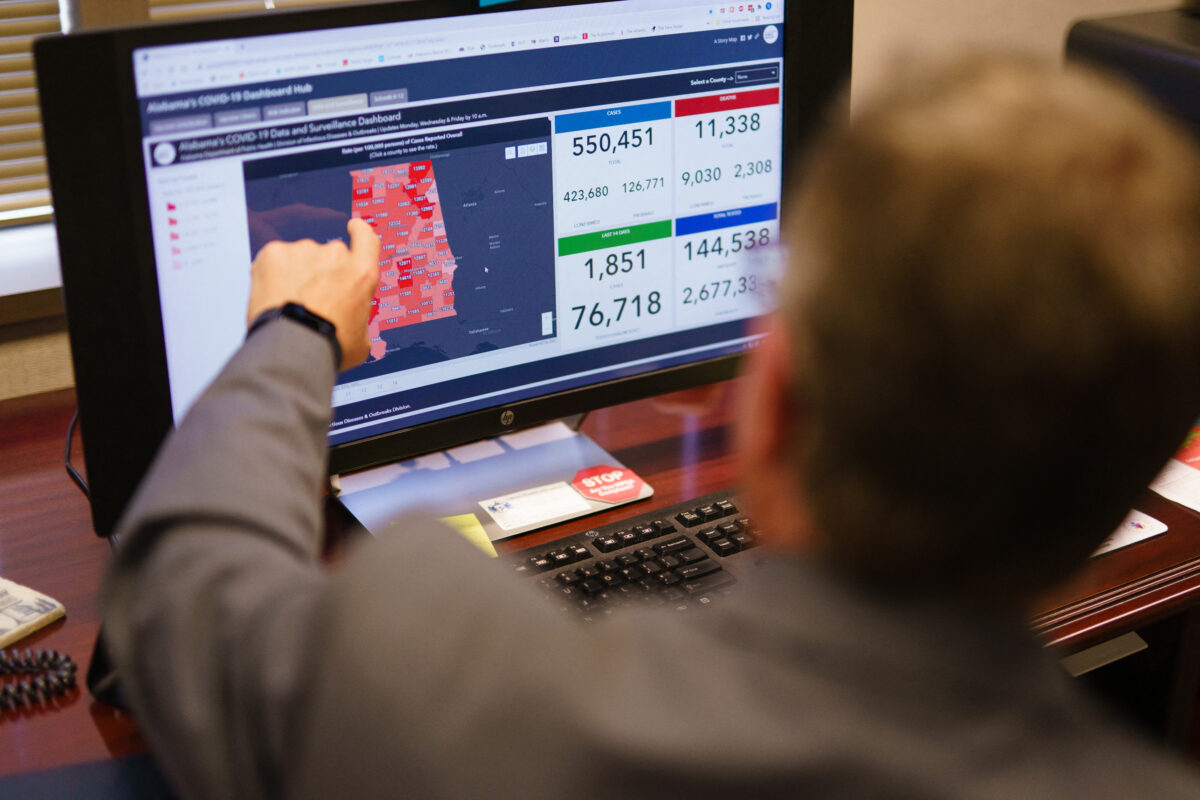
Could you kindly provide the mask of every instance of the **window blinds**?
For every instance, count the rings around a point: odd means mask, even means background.
[[[176,20],[223,14],[239,13],[270,8],[285,9],[309,6],[335,4],[338,0],[202,0],[149,0],[149,11],[151,20]]]
[[[0,226],[50,219],[49,195],[32,56],[32,41],[38,36],[61,30],[57,0],[0,0]]]
[[[50,202],[32,56],[32,42],[37,36],[60,32],[58,0],[0,0],[0,226],[49,220]],[[275,8],[281,9],[331,4],[334,0],[148,0],[150,18],[154,20],[178,20]]]

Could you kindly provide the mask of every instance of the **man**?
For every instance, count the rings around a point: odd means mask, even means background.
[[[1076,569],[1118,521],[1200,411],[1200,163],[1186,138],[1127,93],[1092,75],[1003,60],[978,60],[901,76],[883,99],[820,140],[787,224],[791,261],[780,313],[749,367],[738,447],[752,512],[768,537],[762,569],[725,602],[688,619],[635,612],[583,629],[438,524],[414,520],[401,535],[369,543],[331,576],[321,568],[319,495],[336,352],[344,369],[363,360],[378,244],[365,225],[351,223],[351,245],[270,244],[255,261],[248,318],[263,321],[167,443],[129,511],[104,602],[111,647],[139,720],[174,783],[188,796],[639,797],[1200,797],[1195,776],[1094,711],[1022,624],[1035,597]],[[338,348],[297,318],[269,313],[290,300],[335,323]]]

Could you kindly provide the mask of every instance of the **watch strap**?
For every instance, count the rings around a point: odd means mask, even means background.
[[[342,351],[337,336],[336,327],[333,323],[298,303],[290,302],[267,310],[258,315],[247,329],[247,338],[270,321],[281,317],[289,319],[313,330],[325,337],[329,342],[333,351],[335,370],[340,370],[342,359]]]

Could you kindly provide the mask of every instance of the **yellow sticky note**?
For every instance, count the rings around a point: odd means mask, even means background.
[[[473,513],[444,517],[439,520],[452,527],[483,552],[492,557],[497,557],[496,552],[482,525]]]

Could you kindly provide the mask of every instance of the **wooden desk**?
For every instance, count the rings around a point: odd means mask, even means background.
[[[98,624],[96,596],[110,549],[92,534],[87,504],[62,467],[64,437],[74,406],[73,393],[65,391],[0,403],[0,575],[43,591],[66,604],[68,617],[22,642],[20,647],[53,648],[70,653],[85,674]],[[1200,516],[1147,492],[1137,507],[1171,526],[1167,534],[1094,560],[1075,581],[1055,594],[1032,624],[1047,642],[1074,651],[1200,603]],[[735,484],[736,476],[728,439],[729,397],[712,412],[701,416],[665,415],[656,403],[644,401],[595,412],[586,421],[584,431],[652,483],[657,493],[646,505],[609,512],[528,536],[504,547],[529,546],[659,506],[670,505]],[[125,755],[145,750],[145,744],[129,716],[93,700],[81,689],[55,709],[0,713],[0,776]],[[76,443],[73,462],[80,465],[82,458]]]

